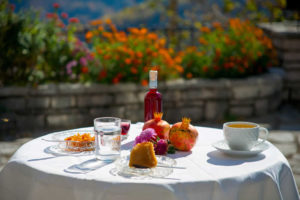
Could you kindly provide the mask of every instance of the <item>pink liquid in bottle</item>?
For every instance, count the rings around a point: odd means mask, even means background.
[[[157,71],[152,71],[151,69],[149,73],[150,77],[149,86],[150,87],[149,91],[146,95],[144,99],[144,120],[145,122],[154,118],[154,112],[162,112],[162,96],[157,90]]]

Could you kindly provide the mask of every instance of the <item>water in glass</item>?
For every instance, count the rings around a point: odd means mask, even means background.
[[[109,160],[113,160],[117,159],[120,155],[121,137],[121,132],[120,121],[116,124],[105,124],[101,123],[98,125],[96,121],[94,129],[95,127],[96,136],[95,140],[96,144],[95,153],[97,159],[109,161]]]

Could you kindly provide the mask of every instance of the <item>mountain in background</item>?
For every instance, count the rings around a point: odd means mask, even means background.
[[[64,12],[68,13],[69,17],[78,17],[82,24],[86,24],[92,20],[102,18],[110,18],[119,28],[136,27],[160,28],[164,28],[173,23],[178,24],[182,27],[190,27],[196,23],[196,22],[207,23],[214,21],[226,22],[229,17],[237,17],[238,10],[247,6],[246,5],[253,9],[254,4],[251,6],[247,0],[229,0],[225,1],[221,0],[142,0],[9,0],[9,2],[15,4],[17,10],[32,8],[40,10],[41,16],[45,16],[45,14],[54,11],[53,6],[54,2],[60,4],[59,12]],[[176,15],[170,15],[170,11],[168,7],[172,2],[176,2]],[[223,7],[226,11],[226,5],[228,10],[228,8],[236,6],[240,8],[231,12],[223,13]],[[248,17],[255,19],[255,16],[247,15],[244,14],[244,18],[248,19]],[[263,9],[264,14],[269,14]],[[261,9],[258,6],[257,9]]]
[[[43,0],[8,0],[12,3],[16,5],[16,10],[19,10],[32,8],[40,10],[41,16],[45,16],[46,13],[53,12],[53,4],[56,3],[60,4],[59,12],[64,12],[68,13],[69,17],[78,17],[83,25],[94,19],[103,18],[110,18],[119,27],[131,27],[129,26],[139,27],[144,26],[149,28],[154,27],[165,27],[168,22],[168,18],[167,7],[170,1],[171,0]],[[203,0],[178,0],[177,2],[178,18],[183,19],[187,22],[199,20],[200,16],[203,11],[210,13],[212,6],[216,4],[218,5],[222,4],[222,0],[215,0],[211,1]]]
[[[146,0],[9,0],[9,2],[16,5],[16,10],[19,10],[32,8],[40,10],[41,14],[44,15],[49,12],[53,12],[53,4],[57,2],[60,6],[59,11],[68,13],[69,17],[78,17],[83,24],[89,21],[94,19],[101,18],[106,15],[112,15],[115,13],[117,13],[125,8],[135,6],[145,1]]]

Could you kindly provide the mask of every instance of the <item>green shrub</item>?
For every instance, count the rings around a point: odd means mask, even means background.
[[[213,24],[214,28],[202,27],[200,30],[202,33],[199,39],[199,45],[194,47],[188,47],[185,51],[181,52],[182,56],[182,65],[184,68],[184,74],[186,78],[198,77],[213,78],[227,77],[228,78],[238,78],[266,72],[268,68],[272,65],[272,61],[276,60],[271,40],[266,36],[264,34],[262,30],[253,25],[248,21],[242,21],[238,19],[229,19],[229,26],[225,29],[218,23]]]

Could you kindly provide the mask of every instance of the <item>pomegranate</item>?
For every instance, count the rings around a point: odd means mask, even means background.
[[[153,128],[157,134],[157,136],[161,139],[168,139],[169,137],[169,133],[170,127],[169,123],[163,120],[162,119],[163,113],[154,113],[154,118],[145,122],[144,127],[143,125],[143,130],[147,129],[148,128]]]
[[[169,134],[169,140],[174,147],[179,150],[184,151],[190,151],[194,146],[198,137],[198,132],[195,127],[190,124],[190,121],[192,121],[188,118],[182,118],[182,122],[178,122],[171,127]]]

